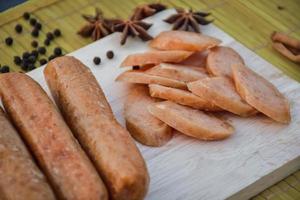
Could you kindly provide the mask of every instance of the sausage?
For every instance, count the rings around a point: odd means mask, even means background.
[[[42,169],[48,178],[57,194],[60,199],[75,200],[89,199],[102,200],[107,199],[107,191],[97,172],[88,158],[84,153],[56,108],[47,95],[39,85],[27,75],[19,73],[8,73],[0,76],[0,92],[3,104],[6,111],[10,117],[34,155]]]
[[[26,199],[35,200],[54,200],[55,196],[52,190],[45,177],[38,167],[34,162],[32,157],[17,132],[6,117],[2,109],[0,107],[0,192],[0,199],[7,200],[23,200],[25,196]]]
[[[68,124],[79,141],[96,166],[108,189],[110,194],[110,198],[118,200],[134,200],[143,199],[147,191],[149,182],[149,177],[145,162],[129,133],[117,122],[101,88],[90,70],[74,57],[64,56],[55,59],[48,63],[44,71],[45,78],[56,102],[63,114]]]

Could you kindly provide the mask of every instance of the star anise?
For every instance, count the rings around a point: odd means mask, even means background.
[[[158,3],[154,3],[150,4],[143,4],[138,6],[134,9],[134,13],[131,18],[133,20],[140,20],[153,15],[156,13],[166,9],[166,6],[162,4]]]
[[[173,26],[173,30],[183,30],[187,31],[191,30],[195,32],[200,32],[199,24],[202,25],[206,25],[212,22],[212,20],[207,20],[204,18],[210,15],[210,13],[201,12],[199,11],[195,12],[194,13],[192,9],[188,10],[182,9],[176,9],[177,13],[170,16],[166,19],[164,21],[171,24],[175,24]]]
[[[115,20],[113,23],[113,31],[116,32],[122,32],[121,42],[121,45],[124,45],[126,42],[128,36],[132,36],[133,37],[137,36],[143,40],[143,41],[147,41],[153,39],[147,32],[147,30],[153,25],[139,20],[135,20],[129,19],[131,20]]]
[[[82,17],[89,23],[84,26],[78,31],[78,34],[84,37],[90,37],[95,41],[110,34],[112,32],[109,25],[109,20],[105,19],[100,9],[96,8],[95,14],[94,16],[88,15],[82,15]]]

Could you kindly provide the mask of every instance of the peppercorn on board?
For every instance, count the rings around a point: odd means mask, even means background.
[[[173,139],[161,148],[154,148],[138,145],[146,161],[151,178],[149,191],[146,199],[222,199],[226,198],[233,199],[245,199],[255,195],[298,169],[300,165],[300,84],[284,75],[273,66],[249,50],[222,31],[213,25],[202,27],[202,33],[222,39],[224,45],[231,47],[241,54],[248,66],[272,82],[290,101],[292,120],[289,125],[281,125],[265,117],[259,116],[243,119],[228,114],[224,116],[237,128],[235,134],[226,140],[215,142],[205,142],[196,140],[180,134],[176,134]],[[130,85],[113,81],[125,68],[118,68],[124,58],[130,54],[144,51],[148,49],[147,45],[138,39],[129,38],[124,47],[119,44],[121,34],[115,33],[78,50],[70,54],[79,59],[91,69],[104,91],[118,120],[124,125],[123,110],[123,104]],[[161,31],[170,29],[170,25],[160,21],[175,10],[167,10],[145,20],[150,23],[155,22],[149,30],[150,35],[156,36]],[[50,95],[42,73],[44,66],[29,73],[34,79],[38,81]],[[92,59],[96,56],[100,56],[102,60],[100,65],[95,66]],[[112,50],[116,56],[111,60],[105,57],[108,50]]]

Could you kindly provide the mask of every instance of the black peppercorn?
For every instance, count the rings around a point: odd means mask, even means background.
[[[54,55],[58,56],[62,55],[62,51],[60,47],[56,47],[53,52],[54,52]]]
[[[34,18],[31,18],[29,21],[30,25],[35,26],[35,25],[37,22],[38,21]]]
[[[13,39],[11,37],[7,37],[5,40],[6,45],[11,46],[13,43]]]
[[[47,60],[43,58],[44,59],[42,59],[39,61],[41,66],[47,63]]]
[[[55,55],[51,55],[48,57],[48,61],[50,61],[55,58],[57,57]]]
[[[93,61],[95,65],[99,65],[101,63],[101,59],[98,57],[94,57]]]
[[[61,35],[61,31],[59,29],[55,29],[53,33],[56,37],[62,36]]]
[[[17,33],[21,33],[23,29],[22,25],[18,24],[15,26],[15,30]]]
[[[27,59],[30,55],[30,53],[28,52],[24,52],[22,55],[23,60],[24,59]]]
[[[50,32],[49,31],[46,35],[47,39],[49,40],[53,40],[54,38],[53,34]]]
[[[47,46],[51,45],[50,44],[50,40],[49,39],[45,39],[44,44]]]
[[[31,53],[31,55],[35,56],[37,59],[39,52],[37,50],[33,50]]]
[[[9,66],[5,65],[3,66],[2,66],[0,70],[2,74],[3,73],[8,73],[10,70]]]
[[[108,59],[112,59],[114,56],[114,55],[113,51],[107,51],[106,55]]]
[[[133,68],[131,69],[135,70],[139,70],[141,68],[137,65],[131,67]]]
[[[30,57],[29,55],[28,62],[30,63],[34,63],[36,61],[36,57],[32,55]]]
[[[30,16],[31,15],[27,12],[25,12],[23,13],[23,17],[25,20],[29,20]]]
[[[28,67],[29,64],[27,60],[23,60],[21,64],[21,69],[25,71],[27,71]]]
[[[32,64],[29,64],[27,70],[30,71],[36,68],[34,64],[30,63]]]
[[[31,42],[31,46],[35,48],[38,47],[38,42],[34,40],[34,41]]]
[[[39,30],[35,28],[34,28],[31,33],[32,36],[34,37],[38,37],[39,35]]]
[[[18,56],[14,56],[14,62],[16,65],[20,65],[22,61],[22,59]]]
[[[46,48],[44,47],[39,47],[38,50],[39,53],[43,55],[46,53]]]
[[[36,29],[41,30],[42,28],[42,24],[40,23],[36,23],[35,26]]]

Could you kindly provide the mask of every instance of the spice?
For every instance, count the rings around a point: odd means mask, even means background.
[[[39,54],[37,50],[33,50],[31,53],[31,55],[36,56],[34,57],[38,57],[38,53]]]
[[[36,61],[36,57],[33,55],[32,55],[28,57],[28,62],[30,63],[34,63]]]
[[[141,68],[137,65],[133,66],[132,65],[132,70],[139,70]]]
[[[35,69],[36,68],[34,64],[32,63],[31,62],[28,66],[27,70],[30,71]]]
[[[54,55],[58,56],[62,55],[62,51],[60,47],[56,47],[53,52],[54,52]]]
[[[101,59],[98,57],[94,57],[93,61],[95,65],[99,65],[101,63]]]
[[[210,13],[207,13],[198,11],[194,12],[190,9],[191,10],[180,9],[176,9],[177,13],[175,14],[173,14],[166,19],[164,21],[168,23],[173,24],[173,30],[182,30],[189,31],[200,32],[199,24],[202,25],[207,25],[213,21],[207,20],[204,18],[210,15]]]
[[[55,29],[53,33],[56,37],[62,36],[61,35],[61,31],[59,29]]]
[[[283,33],[274,32],[273,34],[272,32],[271,38],[273,42],[273,48],[286,57],[292,61],[299,63],[300,63],[300,41],[287,35]]]
[[[5,40],[6,45],[11,46],[13,43],[13,39],[11,37],[7,37]]]
[[[40,23],[36,23],[35,26],[36,29],[41,30],[42,28],[42,24]]]
[[[47,39],[51,41],[52,40],[54,39],[54,35],[50,32],[49,31],[46,35]]]
[[[34,40],[34,41],[31,42],[31,46],[35,48],[38,47],[38,42]]]
[[[48,57],[48,61],[52,60],[53,59],[57,57],[55,55],[51,55]]]
[[[44,59],[42,59],[39,61],[41,66],[47,63],[47,60],[43,58]]]
[[[35,25],[37,22],[38,21],[34,18],[31,18],[29,21],[30,25],[35,26]]]
[[[131,18],[133,20],[140,20],[153,15],[156,13],[166,9],[166,6],[162,4],[158,3],[154,3],[150,4],[146,4],[140,5],[135,8],[134,13]]]
[[[151,37],[147,32],[147,30],[153,25],[142,21],[136,20],[115,20],[113,27],[113,31],[116,32],[122,32],[121,42],[121,45],[124,45],[126,42],[128,36],[132,36],[133,37],[137,36],[143,40],[143,41],[147,41],[152,39],[152,35]]]
[[[46,53],[46,48],[44,47],[39,47],[38,50],[39,53],[43,55]]]
[[[22,25],[18,24],[15,26],[15,30],[17,33],[21,33],[23,29]]]
[[[112,59],[114,56],[114,55],[113,51],[107,51],[106,55],[108,59]]]
[[[18,56],[14,56],[14,62],[16,65],[20,65],[22,61],[22,59]]]
[[[45,45],[48,46],[50,45],[50,40],[49,39],[45,39],[44,42]]]
[[[83,37],[90,37],[95,41],[110,34],[111,33],[111,29],[109,24],[111,23],[110,21],[104,18],[102,13],[100,9],[96,8],[95,14],[94,16],[86,15],[82,15],[82,16],[88,23],[81,28],[77,33]]]
[[[30,53],[28,52],[24,52],[22,55],[23,60],[24,59],[27,59],[30,55]]]
[[[38,37],[39,35],[39,30],[35,28],[34,28],[31,33],[32,36],[34,37]]]
[[[8,73],[10,70],[9,66],[5,65],[0,68],[1,73]]]
[[[25,20],[29,20],[30,16],[31,15],[27,12],[25,12],[23,13],[23,17]]]

